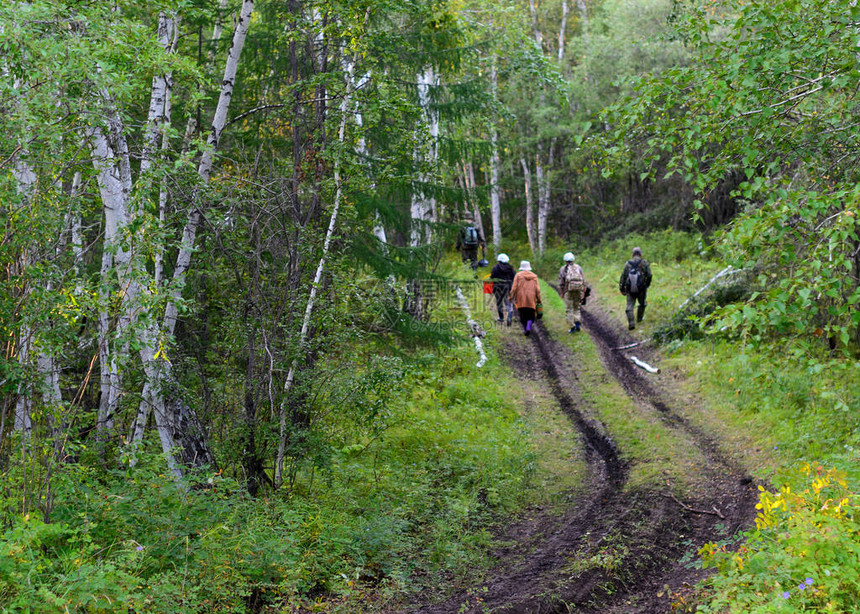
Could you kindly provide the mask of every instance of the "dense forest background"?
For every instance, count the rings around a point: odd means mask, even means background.
[[[450,256],[458,226],[471,213],[486,237],[488,259],[506,249],[550,276],[561,251],[595,252],[608,242],[660,232],[669,259],[716,263],[729,282],[672,315],[655,334],[662,342],[703,337],[782,351],[815,373],[851,370],[860,337],[860,238],[856,232],[860,7],[830,0],[373,0],[160,0],[156,2],[21,0],[0,5],[0,259],[4,263],[0,308],[4,343],[0,369],[0,605],[35,611],[130,609],[243,610],[372,594],[390,599],[431,584],[455,566],[468,567],[490,537],[475,528],[534,496],[524,485],[535,460],[517,455],[518,426],[498,415],[483,426],[505,444],[467,462],[429,442],[435,404],[474,401],[465,391],[486,385],[484,404],[507,408],[490,375],[477,375],[446,354],[467,336],[438,322],[444,280],[469,278]],[[481,520],[457,511],[463,497],[480,499]],[[848,409],[851,402],[838,392],[825,398]],[[448,441],[469,440],[451,423]]]

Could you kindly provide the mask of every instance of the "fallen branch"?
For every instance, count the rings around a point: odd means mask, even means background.
[[[459,286],[458,284],[454,286],[458,301],[466,316],[467,322],[470,328],[471,333],[475,343],[476,349],[480,356],[480,360],[476,363],[476,367],[480,368],[487,362],[487,357],[484,351],[481,337],[485,334],[479,323],[472,319],[468,303]]]
[[[613,351],[617,351],[629,349],[636,347],[644,343],[646,341],[641,341],[633,343],[623,346],[611,348]]]
[[[639,359],[635,356],[631,356],[630,358],[632,362],[633,362],[638,366],[647,371],[651,373],[660,373],[660,369],[653,367],[647,363]]]
[[[691,512],[699,514],[704,514],[713,515],[717,516],[722,519],[725,519],[725,516],[714,506],[712,506],[713,511],[703,510],[699,510],[691,507],[678,500],[674,495],[670,493],[669,495],[662,495],[665,497],[670,498],[685,510]]]
[[[730,265],[729,265],[717,274],[702,287],[680,305],[678,309],[681,310],[692,300],[698,296],[720,278],[739,272]]]

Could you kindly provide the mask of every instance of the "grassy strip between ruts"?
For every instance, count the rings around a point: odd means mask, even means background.
[[[690,480],[695,479],[697,467],[702,466],[703,460],[695,446],[685,437],[662,423],[656,410],[635,403],[601,364],[597,348],[585,330],[572,334],[568,333],[569,325],[566,321],[564,303],[554,290],[545,285],[543,289],[545,309],[544,325],[552,336],[571,348],[583,400],[581,411],[603,423],[619,447],[622,458],[631,465],[627,488],[662,486],[667,480],[682,493],[691,485]]]

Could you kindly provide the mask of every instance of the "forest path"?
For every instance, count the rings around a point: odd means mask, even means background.
[[[519,375],[548,387],[560,408],[578,429],[590,473],[581,493],[560,516],[536,510],[505,530],[500,540],[506,545],[494,553],[499,563],[483,583],[437,604],[416,610],[424,614],[463,612],[577,612],[626,613],[669,612],[705,573],[688,564],[703,543],[726,538],[752,522],[758,491],[751,477],[725,453],[718,442],[692,423],[678,408],[674,387],[636,368],[626,355],[614,349],[635,341],[624,331],[619,331],[598,304],[583,310],[583,326],[598,352],[603,377],[612,376],[627,396],[632,417],[653,422],[680,442],[676,448],[650,441],[655,455],[668,454],[668,462],[691,474],[682,488],[664,475],[646,482],[629,480],[630,469],[642,460],[642,452],[628,453],[600,414],[600,400],[587,389],[591,383],[571,345],[562,341],[559,323],[542,322],[529,338],[523,338],[517,329],[503,335],[503,353]],[[679,449],[684,451],[677,459],[670,457]],[[697,463],[690,463],[688,454],[696,455]]]

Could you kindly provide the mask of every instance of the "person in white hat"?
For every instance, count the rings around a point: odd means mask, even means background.
[[[498,322],[503,322],[506,316],[507,326],[512,324],[513,305],[509,297],[511,286],[516,273],[512,265],[509,264],[509,257],[503,253],[497,255],[497,263],[493,268],[490,276],[493,283],[493,292],[496,302],[498,314]]]
[[[586,287],[586,282],[582,268],[575,261],[575,255],[571,252],[566,252],[563,257],[564,263],[559,272],[558,279],[559,291],[565,302],[567,322],[570,326],[569,333],[578,332],[581,328],[581,318],[580,307]]]
[[[526,337],[530,334],[536,318],[537,306],[541,301],[540,289],[537,275],[532,272],[529,261],[524,260],[520,262],[519,271],[514,278],[510,293],[518,312],[520,321],[523,327]]]

